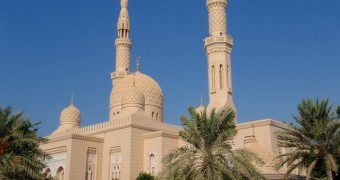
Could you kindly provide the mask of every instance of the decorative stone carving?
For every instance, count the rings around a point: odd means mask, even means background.
[[[121,167],[120,165],[122,160],[121,153],[121,147],[117,146],[119,147],[115,147],[111,148],[110,153],[110,179],[119,179],[121,174]]]
[[[96,180],[96,172],[97,156],[96,149],[94,148],[89,148],[87,153],[87,157],[86,180]]]

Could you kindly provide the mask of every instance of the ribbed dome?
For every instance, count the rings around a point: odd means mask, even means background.
[[[137,88],[133,86],[132,86],[123,94],[122,101],[122,105],[129,104],[133,104],[140,105],[144,106],[145,104],[145,98],[143,92],[141,91]]]
[[[130,90],[134,80],[135,82],[135,87],[139,90],[141,91],[144,96],[145,100],[145,105],[150,105],[158,107],[162,109],[163,107],[163,94],[161,89],[157,82],[148,76],[139,72],[135,72],[137,73],[131,74],[120,80],[117,83],[111,92],[110,99],[110,108],[122,105],[123,97],[124,93]]]
[[[61,124],[79,124],[80,126],[81,118],[81,113],[78,108],[75,107],[72,102],[72,104],[71,105],[63,110],[60,116],[60,120]]]

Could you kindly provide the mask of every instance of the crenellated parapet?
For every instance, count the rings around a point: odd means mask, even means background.
[[[77,129],[72,129],[62,132],[55,133],[49,136],[45,137],[46,138],[50,140],[57,139],[64,136],[71,135],[76,138],[79,137],[79,138],[94,135],[111,131],[119,129],[131,127],[136,128],[142,129],[150,131],[162,131],[170,133],[178,134],[178,132],[184,129],[182,127],[155,121],[151,118],[143,117],[137,115],[133,115],[128,117],[123,118],[119,118],[114,121],[109,121],[88,126]],[[83,135],[81,136],[75,136],[77,135]]]

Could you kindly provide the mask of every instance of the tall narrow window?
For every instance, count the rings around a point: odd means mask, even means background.
[[[212,90],[214,93],[215,89],[215,68],[216,67],[212,66],[212,71],[211,75],[212,81]]]
[[[150,171],[150,174],[153,175],[154,175],[155,171],[155,164],[154,160],[155,162],[155,158],[154,154],[151,154],[149,158],[150,164],[150,169],[149,167]]]
[[[227,68],[227,85],[230,89],[230,70],[228,65]]]
[[[219,75],[220,89],[223,89],[223,67],[224,66],[220,65],[219,70]]]

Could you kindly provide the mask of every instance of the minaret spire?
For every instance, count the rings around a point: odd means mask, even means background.
[[[113,83],[114,86],[116,82],[116,81],[124,77],[129,74],[130,74],[130,52],[132,45],[132,41],[129,37],[130,29],[130,21],[128,11],[128,0],[122,0],[120,1],[121,7],[121,9],[118,21],[117,28],[118,36],[116,40],[115,39],[116,55],[116,71],[111,74],[111,78]]]
[[[204,45],[208,61],[208,68],[209,90],[209,104],[207,108],[208,112],[214,108],[218,110],[227,108],[231,108],[236,111],[233,101],[232,96],[231,59],[230,61],[231,52],[233,45],[233,40],[231,36],[227,35],[227,19],[226,12],[228,0],[206,0],[206,5],[208,10],[209,18],[209,37],[205,38]]]

